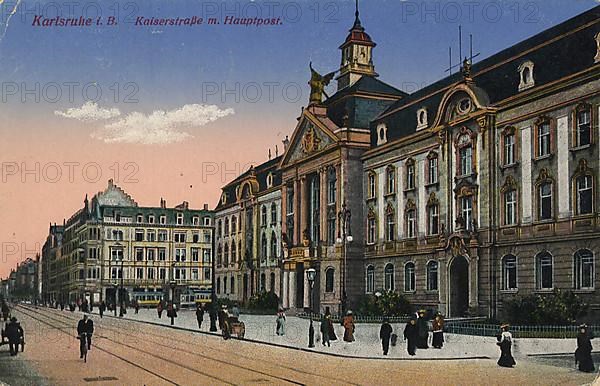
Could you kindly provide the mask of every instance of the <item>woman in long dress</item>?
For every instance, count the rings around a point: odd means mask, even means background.
[[[443,345],[444,339],[443,333],[444,321],[442,316],[439,312],[434,319],[432,323],[433,335],[432,341],[432,345],[434,348],[441,349]]]
[[[285,334],[285,329],[286,317],[284,312],[282,308],[281,307],[278,311],[277,315],[276,324],[276,334],[280,336],[286,335]]]
[[[352,311],[348,311],[346,315],[343,320],[344,330],[344,341],[348,342],[352,342],[355,340],[354,337],[355,325]]]
[[[501,350],[501,355],[498,361],[498,365],[504,367],[513,367],[516,363],[511,353],[512,341],[513,340],[512,335],[508,330],[509,325],[505,324],[501,326],[501,332],[497,338],[498,342],[497,343]]]
[[[591,354],[592,350],[591,340],[593,337],[591,333],[588,329],[587,325],[584,324],[580,326],[580,330],[577,336],[577,349],[575,353],[576,364],[578,364],[578,369],[583,372],[594,372],[595,368]]]

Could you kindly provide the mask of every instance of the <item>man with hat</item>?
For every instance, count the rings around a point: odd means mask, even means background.
[[[579,325],[579,332],[577,336],[577,348],[575,352],[575,359],[578,366],[579,371],[586,372],[594,372],[595,368],[591,354],[592,350],[591,339],[593,339],[593,335],[586,324]]]
[[[428,322],[425,316],[426,312],[423,308],[419,312],[419,317],[416,324],[417,326],[418,337],[417,342],[417,348],[422,349],[428,349],[428,343],[429,329]]]
[[[82,319],[78,322],[77,330],[78,336],[79,334],[80,339],[86,339],[87,343],[88,351],[91,347],[92,336],[94,332],[94,328],[93,321],[89,318],[87,314],[84,314]],[[81,358],[83,358],[83,353],[80,353]]]
[[[19,344],[24,343],[24,333],[23,329],[18,321],[16,317],[12,317],[6,327],[5,333],[8,339],[9,343],[10,356],[16,356],[18,353]]]
[[[383,354],[383,355],[387,355],[389,350],[390,340],[392,333],[392,327],[389,322],[389,318],[385,317],[384,316],[383,322],[380,329],[380,338],[382,342]]]

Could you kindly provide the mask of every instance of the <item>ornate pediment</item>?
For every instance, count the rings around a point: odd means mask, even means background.
[[[292,139],[284,157],[283,163],[290,163],[310,156],[321,151],[337,141],[334,135],[324,128],[317,122],[313,122],[307,115],[303,115],[292,137]]]

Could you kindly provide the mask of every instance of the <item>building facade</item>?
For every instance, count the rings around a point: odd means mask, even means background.
[[[51,226],[49,235],[43,249],[42,263],[46,268],[42,277],[48,277],[48,284],[43,286],[43,298],[50,302],[73,302],[84,298],[93,304],[102,301],[113,304],[135,300],[141,303],[155,304],[159,300],[173,300],[177,303],[188,305],[198,301],[210,301],[212,277],[212,214],[206,206],[201,210],[190,209],[187,201],[173,208],[167,208],[163,199],[158,207],[140,207],[126,192],[109,180],[108,187],[94,196],[90,202],[86,197],[83,207],[60,226]]]
[[[273,292],[279,297],[281,293],[281,260],[282,254],[281,231],[281,173],[276,169],[281,157],[277,157],[259,165],[251,168],[223,188],[220,200],[215,210],[216,260],[216,276],[215,283],[217,296],[226,298],[245,304],[252,296],[262,292]]]
[[[371,123],[371,149],[364,154],[363,195],[366,241],[363,277],[365,293],[393,290],[405,294],[412,303],[453,316],[475,315],[502,316],[502,303],[519,295],[550,293],[556,289],[575,291],[588,303],[593,314],[598,315],[600,300],[596,288],[595,256],[600,252],[598,196],[600,76],[599,7],[591,10],[475,64],[465,60],[460,71],[400,100]]]

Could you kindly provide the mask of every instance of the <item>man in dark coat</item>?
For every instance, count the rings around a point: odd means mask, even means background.
[[[197,307],[196,312],[196,316],[198,324],[198,328],[201,329],[201,327],[203,320],[204,314],[204,310],[201,304],[198,304]]]
[[[383,354],[383,355],[387,355],[389,350],[390,340],[392,332],[392,327],[389,323],[389,319],[388,318],[384,318],[383,322],[380,329],[380,338],[382,342]]]
[[[104,313],[106,310],[106,304],[103,300],[99,306],[99,313],[101,318],[102,318]]]
[[[419,317],[416,323],[418,331],[418,335],[417,348],[422,349],[428,349],[428,341],[429,331],[428,322],[425,316],[426,313],[425,310],[419,310]]]
[[[10,322],[7,324],[5,333],[8,339],[9,343],[10,356],[16,356],[18,353],[19,344],[24,343],[24,333],[23,329],[18,321],[16,317],[12,317]]]
[[[7,321],[10,313],[10,310],[7,303],[3,300],[2,303],[1,307],[2,315],[4,319],[5,323]]]
[[[416,348],[416,342],[418,338],[418,330],[415,319],[411,317],[411,320],[407,324],[404,330],[404,337],[407,341],[407,350],[410,356],[414,356]]]
[[[591,354],[592,350],[591,339],[593,339],[593,335],[586,324],[580,325],[580,330],[577,336],[577,348],[575,354],[576,363],[578,366],[579,371],[586,372],[594,372],[595,368]]]
[[[78,335],[81,336],[85,333],[87,340],[88,351],[92,348],[91,347],[92,336],[94,332],[93,320],[89,319],[87,315],[84,315],[82,319],[78,322],[77,331]],[[83,358],[83,356],[81,353],[81,358]]]

